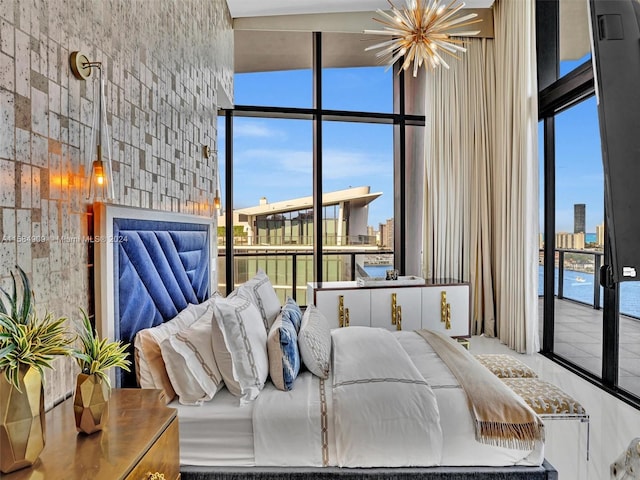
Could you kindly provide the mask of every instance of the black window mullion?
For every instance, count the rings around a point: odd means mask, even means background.
[[[225,214],[225,241],[226,245],[225,249],[226,289],[226,294],[231,293],[234,288],[234,247],[233,243],[234,239],[233,232],[233,118],[234,112],[229,110],[225,112]]]
[[[394,112],[397,116],[397,120],[394,125],[394,245],[394,265],[401,275],[405,275],[406,269],[405,235],[406,231],[406,196],[405,192],[406,158],[406,129],[405,78],[404,71],[400,67],[402,61],[394,63],[394,83],[393,87],[394,97]]]
[[[555,150],[555,117],[546,117],[544,121],[544,223],[544,281],[543,288],[544,294],[543,307],[544,311],[543,322],[543,329],[542,352],[547,353],[552,353],[554,348],[555,302],[554,292],[555,276]]]
[[[313,215],[314,237],[313,245],[314,259],[314,278],[316,282],[321,282],[323,278],[323,250],[322,207],[322,86],[322,34],[314,31],[313,36],[313,137]]]

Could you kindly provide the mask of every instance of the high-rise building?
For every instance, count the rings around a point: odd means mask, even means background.
[[[601,224],[596,226],[596,244],[599,246],[604,246],[605,232],[604,223]]]
[[[586,209],[586,204],[574,204],[574,233],[586,233],[585,227]]]
[[[386,223],[380,225],[380,238],[381,246],[387,248],[394,249],[394,218],[390,219],[387,219]]]

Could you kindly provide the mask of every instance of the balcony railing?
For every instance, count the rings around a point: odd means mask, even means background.
[[[603,291],[599,283],[599,274],[600,268],[603,263],[603,252],[589,250],[555,249],[555,285],[554,289],[557,299],[567,299],[590,306],[598,311],[602,307]],[[639,285],[632,285],[637,282],[622,282],[620,286],[620,313],[630,317],[640,319],[640,292]],[[539,275],[539,296],[543,295],[543,271],[542,250],[540,250]]]
[[[274,234],[271,235],[250,237],[246,235],[238,236],[234,236],[234,246],[262,246],[266,247],[277,246],[303,246],[308,248],[315,239],[311,236],[285,236]],[[348,246],[352,245],[374,247],[378,247],[376,236],[368,235],[346,235],[340,236],[327,234],[323,238],[323,245],[340,246]],[[226,239],[224,235],[218,235],[218,246],[226,246]]]
[[[285,249],[273,249],[258,251],[246,247],[234,249],[234,288],[252,277],[259,268],[263,269],[269,277],[279,297],[284,302],[289,295],[301,305],[306,305],[306,293],[307,283],[314,281],[313,264],[313,252],[307,247],[299,250]],[[367,274],[365,267],[376,265],[388,266],[393,263],[393,251],[380,249],[358,249],[350,248],[346,250],[335,247],[324,248],[323,255],[323,281],[352,281]],[[226,288],[225,277],[225,249],[221,248],[218,255],[218,290],[224,292]]]

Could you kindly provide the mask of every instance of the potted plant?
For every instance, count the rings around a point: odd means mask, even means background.
[[[37,316],[34,306],[34,296],[27,276],[21,267],[17,267],[22,286],[20,290],[16,284],[16,278],[11,271],[12,285],[11,293],[0,287],[0,471],[7,473],[34,464],[45,445],[44,393],[43,388],[44,368],[52,368],[51,363],[56,355],[69,355],[72,338],[68,335],[64,325],[66,317],[57,318],[48,311],[41,319]],[[26,424],[31,428],[16,428]]]
[[[85,311],[81,309],[82,321],[78,332],[79,348],[74,349],[73,354],[76,359],[81,371],[77,378],[74,400],[74,411],[77,431],[89,434],[101,430],[108,417],[108,401],[111,387],[108,372],[112,367],[120,367],[129,372],[130,362],[127,358],[128,354],[125,350],[130,346],[119,341],[110,341],[106,339],[100,339],[93,327]]]

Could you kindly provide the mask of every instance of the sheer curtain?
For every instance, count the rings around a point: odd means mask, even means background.
[[[535,37],[535,0],[498,0],[494,7],[497,105],[496,111],[494,175],[496,179],[494,192],[495,214],[495,241],[496,297],[499,339],[517,351],[530,353],[539,349],[537,298],[538,258],[537,240],[538,232],[538,206],[537,99]]]
[[[532,353],[538,349],[537,314],[537,108],[534,20],[534,0],[497,0],[494,7],[495,40],[469,39],[468,52],[450,63],[451,69],[439,69],[426,74],[426,89],[424,243],[424,274],[429,278],[459,278],[470,282],[472,294],[472,333],[499,337],[503,343],[518,351]]]

